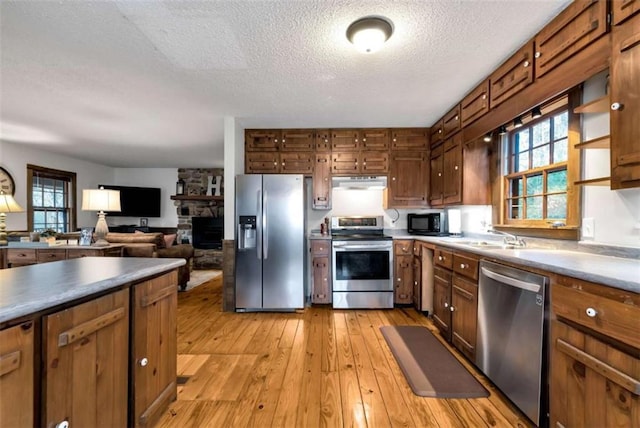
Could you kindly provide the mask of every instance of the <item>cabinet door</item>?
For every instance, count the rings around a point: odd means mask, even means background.
[[[315,146],[315,137],[313,129],[287,129],[282,131],[282,138],[280,144],[281,151],[302,151],[309,152],[314,150]]]
[[[444,150],[442,146],[440,146],[432,150],[430,161],[430,182],[429,201],[431,205],[442,205],[444,201],[443,197],[444,175]]]
[[[535,38],[535,64],[536,78],[539,78],[565,61],[597,39],[605,34],[607,30],[607,1],[577,1],[572,3],[543,28]]]
[[[331,154],[315,154],[315,167],[313,173],[313,209],[331,209]]]
[[[443,117],[443,130],[444,138],[447,138],[452,135],[456,132],[460,130],[460,104],[458,104]]]
[[[420,207],[427,206],[427,195],[429,190],[428,159],[428,152],[420,151],[413,151],[411,152],[391,152],[391,156],[388,186],[385,193],[385,208]]]
[[[335,129],[331,131],[331,142],[333,151],[359,151],[361,146],[359,140],[360,136],[359,134],[359,130],[351,129]]]
[[[444,130],[443,119],[439,119],[430,129],[430,144],[432,148],[438,145],[443,142],[444,136]]]
[[[617,25],[638,12],[640,12],[640,0],[616,0],[611,2],[612,11],[613,15],[613,24]]]
[[[451,320],[452,314],[450,306],[451,306],[451,282],[452,276],[450,272],[441,268],[436,267],[434,270],[434,287],[433,310],[433,316],[432,318],[436,326],[447,341],[451,341]]]
[[[396,254],[395,259],[394,274],[396,278],[395,285],[394,304],[411,304],[413,300],[413,255],[403,255],[397,256]]]
[[[312,175],[315,162],[315,158],[313,153],[284,153],[280,153],[280,172],[284,174],[288,173],[297,174]]]
[[[487,79],[466,96],[464,98],[461,103],[461,128],[465,127],[486,114],[489,110],[489,80]]]
[[[452,343],[458,349],[468,358],[475,362],[476,344],[477,310],[477,285],[455,274],[452,281],[452,294],[451,298],[452,316],[451,327],[452,325]]]
[[[411,151],[415,150],[424,151],[429,149],[429,128],[403,128],[401,129],[393,129],[391,132],[391,149],[401,151]]]
[[[360,170],[359,163],[359,152],[345,152],[343,153],[333,153],[331,159],[332,175],[351,175],[358,174]]]
[[[263,129],[259,130],[253,130],[249,129],[245,131],[245,147],[246,151],[278,151],[280,142],[281,134],[280,130],[268,130]]]
[[[413,289],[412,298],[414,307],[418,310],[422,310],[421,305],[422,294],[421,290],[422,278],[422,269],[421,256],[417,255],[419,256],[414,256],[413,263]]]
[[[312,303],[321,304],[327,304],[332,302],[332,294],[330,284],[330,260],[328,256],[314,256],[312,260],[313,272],[312,299]]]
[[[45,364],[43,400],[44,404],[43,426],[54,426],[66,420],[70,426],[88,427],[105,426],[122,427],[127,425],[129,341],[129,290],[125,289],[44,317],[43,322],[44,341],[43,346]]]
[[[271,174],[275,174],[280,172],[280,167],[279,163],[280,155],[275,152],[247,152],[245,162],[245,173],[250,174],[262,173]]]
[[[331,152],[331,135],[330,130],[326,129],[320,129],[315,131],[315,142],[316,152]]]
[[[0,331],[0,427],[29,427],[34,426],[34,324],[32,320],[22,324]]]
[[[638,122],[640,115],[640,15],[637,14],[622,25],[614,27],[612,33],[611,84],[611,100],[612,104],[610,113],[611,131],[611,188],[616,189],[640,187],[640,126]]]
[[[459,133],[453,137],[446,141],[444,145],[443,166],[443,176],[444,176],[442,193],[443,195],[443,202],[446,204],[454,204],[462,202],[462,135]]]
[[[387,151],[389,148],[389,144],[390,138],[388,129],[362,129],[360,135],[361,133],[361,148],[364,150],[378,150]]]
[[[379,174],[384,175],[388,174],[389,166],[389,156],[388,152],[370,151],[372,152],[362,152],[360,155],[360,167],[362,174],[373,175]]]
[[[579,427],[640,427],[640,398],[637,393],[640,388],[640,359],[635,356],[621,351],[558,320],[552,320],[551,324],[550,377],[550,426]]]
[[[490,91],[490,104],[493,109],[501,103],[513,96],[533,82],[533,43],[527,43],[511,57],[491,74],[489,79],[491,84]]]
[[[177,372],[177,271],[174,271],[133,286],[134,302],[132,325],[133,349],[131,353],[132,381],[132,394],[134,403],[133,418],[133,426],[152,426],[171,401],[175,400],[177,392],[176,376]]]

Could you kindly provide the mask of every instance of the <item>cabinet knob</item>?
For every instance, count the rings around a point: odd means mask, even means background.
[[[523,65],[525,68],[529,66],[530,64],[530,62],[528,61],[524,61]]]
[[[144,357],[139,360],[139,365],[142,367],[144,367],[148,365],[148,359],[145,357]]]
[[[439,172],[438,175],[438,177],[442,176],[442,173]]]
[[[365,142],[366,142],[366,138],[363,138],[362,141]],[[357,141],[357,140],[356,139],[356,141]]]
[[[586,309],[586,314],[587,316],[592,318],[596,316],[597,315],[597,311],[593,308],[592,309],[591,307]]]
[[[416,281],[414,281],[414,285],[416,285],[417,287],[418,283],[417,281]]]
[[[324,278],[324,281],[327,282],[327,278]]]
[[[458,165],[455,165],[454,168],[454,170],[458,170],[459,169]]]
[[[463,269],[467,268],[467,265],[463,263],[461,265],[460,263],[460,268]]]
[[[69,426],[69,422],[66,420],[63,421],[55,425],[55,428],[68,428]]]
[[[453,312],[455,310],[453,306],[450,306],[450,311]]]
[[[438,129],[438,133],[441,134],[442,133],[442,129]]]
[[[286,140],[283,138],[282,141],[282,143],[285,143]]]
[[[396,177],[392,177],[392,181],[395,181],[396,179]]]
[[[485,93],[483,96],[482,94],[482,98],[484,101],[487,97],[487,96]]]
[[[454,119],[454,120],[458,121],[456,120],[459,120],[459,116],[457,114]]]
[[[541,56],[541,52],[537,51],[538,52],[535,52],[534,56],[535,58],[539,58]]]
[[[441,261],[445,260],[444,259],[444,257],[440,256],[438,256],[438,260]]]
[[[449,305],[446,301],[444,304],[445,309],[446,308],[450,307],[449,306]]]
[[[397,141],[396,138],[393,138],[393,142],[396,142]]]
[[[611,104],[611,110],[617,111],[618,110],[622,110],[623,106],[622,104],[616,102]]]

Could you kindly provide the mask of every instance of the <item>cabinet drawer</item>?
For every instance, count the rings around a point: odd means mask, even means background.
[[[443,117],[443,128],[444,138],[447,138],[452,135],[460,129],[460,104],[458,104]]]
[[[440,248],[436,248],[434,254],[434,263],[439,266],[441,266],[447,269],[452,269],[453,265],[453,253],[450,251],[444,250]]]
[[[331,241],[322,239],[320,240],[311,240],[311,252],[313,256],[324,255],[329,255],[331,245]]]
[[[407,255],[413,255],[413,240],[394,240],[394,256]]]
[[[491,74],[490,79],[490,102],[491,108],[497,107],[499,104],[508,99],[523,89],[533,82],[533,43],[527,43],[511,57]]]
[[[37,250],[37,259],[38,263],[42,263],[62,260],[66,260],[66,250],[62,249],[50,249],[46,250]]]
[[[478,277],[478,266],[479,264],[478,259],[468,256],[460,254],[453,254],[453,270],[457,273],[477,281]]]
[[[430,129],[430,143],[431,147],[435,147],[443,141],[444,135],[444,123],[443,119],[439,119]]]
[[[88,249],[78,249],[68,250],[68,254],[67,258],[72,259],[86,257],[97,257],[103,255],[102,250],[95,249],[91,249],[87,248]],[[110,251],[109,249],[105,251]]]
[[[631,296],[624,296],[627,292],[612,289],[611,295],[590,293],[589,288],[595,288],[605,292],[610,288],[591,284],[581,281],[562,278],[563,284],[554,283],[552,287],[552,308],[556,315],[574,322],[634,347],[640,349],[640,309],[637,296],[634,300]]]
[[[461,103],[461,125],[463,128],[489,112],[489,80],[487,79],[464,98]]]
[[[36,249],[9,249],[7,252],[7,259],[8,263],[18,263],[22,264],[29,263],[37,263]]]

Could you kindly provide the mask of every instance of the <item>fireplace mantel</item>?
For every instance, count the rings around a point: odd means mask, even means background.
[[[171,195],[170,198],[171,200],[188,201],[209,201],[224,202],[224,196],[199,195]]]

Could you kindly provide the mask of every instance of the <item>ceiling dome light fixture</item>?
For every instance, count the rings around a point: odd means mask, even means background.
[[[386,18],[370,16],[355,20],[347,29],[346,34],[349,41],[359,50],[364,53],[373,53],[380,49],[383,45],[391,36],[393,32],[392,23]]]

